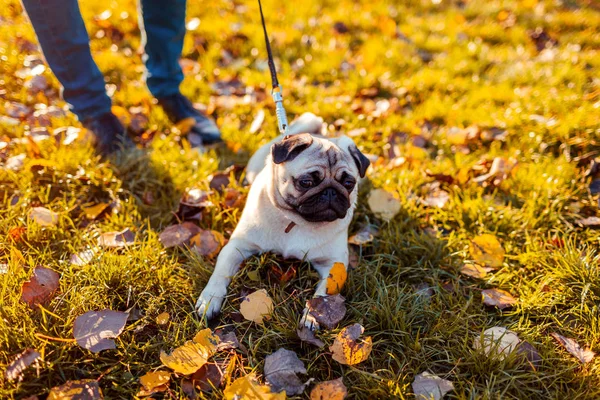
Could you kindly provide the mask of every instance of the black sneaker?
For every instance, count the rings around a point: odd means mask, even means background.
[[[188,138],[193,145],[198,146],[202,145],[206,147],[223,143],[219,129],[213,120],[207,117],[193,107],[192,103],[186,97],[181,94],[176,94],[170,96],[162,97],[157,99],[159,104],[173,123],[177,123],[188,118],[193,118],[196,122],[192,127],[188,133]]]
[[[109,112],[96,117],[87,119],[82,122],[84,127],[93,133],[96,151],[103,156],[107,156],[114,153],[119,150],[130,148],[134,146],[134,144],[127,134],[125,128],[117,117],[113,113]]]

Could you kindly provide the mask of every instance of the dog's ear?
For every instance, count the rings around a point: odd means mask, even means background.
[[[271,148],[272,159],[275,164],[280,164],[284,162],[293,160],[295,158],[312,144],[313,139],[312,134],[304,133],[302,134],[298,134],[285,136],[282,141],[274,144]]]
[[[360,177],[363,179],[370,164],[369,159],[361,152],[358,149],[354,144],[349,147],[349,151],[355,162],[359,170]]]

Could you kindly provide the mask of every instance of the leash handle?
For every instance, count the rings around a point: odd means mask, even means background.
[[[268,64],[270,72],[272,84],[272,89],[271,93],[275,105],[279,131],[282,135],[286,132],[288,125],[286,113],[283,103],[282,88],[278,81],[276,68],[268,36],[262,7],[261,0],[258,0],[259,7],[264,35],[268,58]]]

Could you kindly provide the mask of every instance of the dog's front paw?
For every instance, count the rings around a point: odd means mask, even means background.
[[[320,325],[316,320],[314,316],[310,313],[310,310],[307,306],[303,311],[303,315],[300,322],[300,327],[304,327],[312,331],[314,331],[319,330],[320,326]]]
[[[222,304],[227,293],[226,287],[224,288],[214,286],[209,283],[198,298],[195,308],[197,315],[201,318],[205,317],[209,320],[215,317],[220,311]]]

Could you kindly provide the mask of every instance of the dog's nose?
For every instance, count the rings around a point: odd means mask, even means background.
[[[326,188],[321,194],[322,199],[327,201],[330,202],[336,198],[337,196],[337,192],[335,189],[331,188]]]

